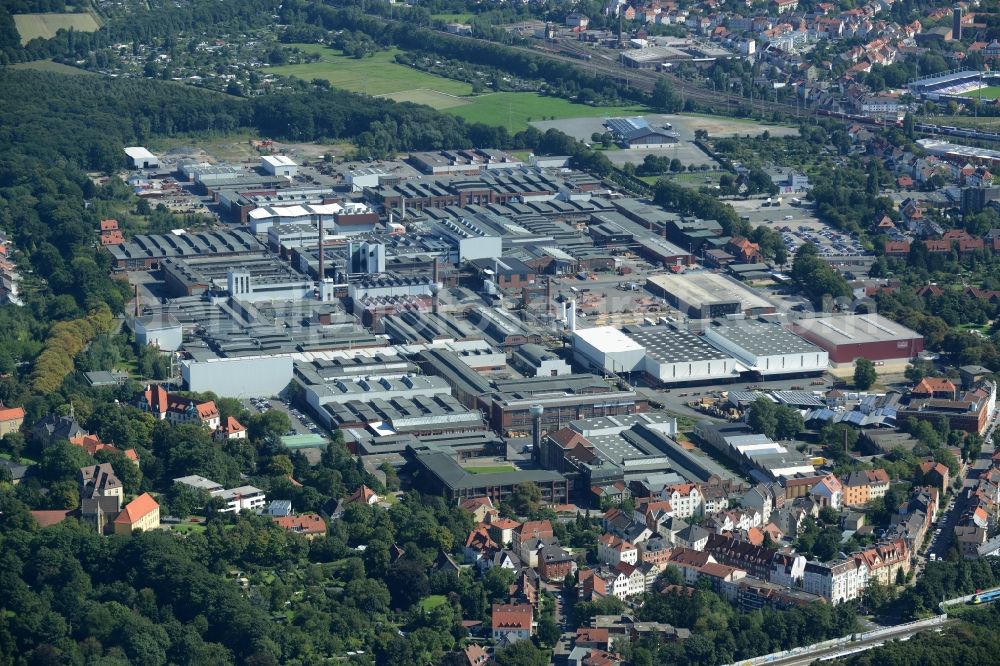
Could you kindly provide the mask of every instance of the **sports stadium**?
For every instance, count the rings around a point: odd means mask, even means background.
[[[1000,72],[968,70],[956,70],[912,81],[908,84],[908,88],[914,96],[924,100],[939,101],[955,100],[960,102],[973,98],[981,98],[985,100],[993,100],[1000,96]]]

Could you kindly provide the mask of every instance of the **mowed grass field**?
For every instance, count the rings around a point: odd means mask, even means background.
[[[986,86],[980,89],[962,93],[962,97],[978,99],[981,97],[984,100],[994,100],[1000,97],[1000,86]]]
[[[98,73],[86,70],[76,67],[59,63],[49,60],[38,60],[14,64],[10,66],[13,69],[28,69],[37,71],[52,72],[63,74],[84,75],[94,76]]]
[[[321,59],[314,63],[270,67],[272,73],[300,78],[309,81],[317,78],[329,81],[333,86],[350,91],[389,98],[395,101],[422,104],[462,117],[469,121],[505,127],[512,132],[524,130],[532,120],[648,114],[649,109],[641,106],[599,107],[573,103],[564,99],[525,92],[507,92],[473,95],[470,84],[423,72],[395,62],[396,50],[380,52],[369,58],[357,59],[341,55],[332,49],[318,44],[295,44],[303,53],[320,53]]]
[[[295,44],[302,52],[320,54],[322,58],[318,62],[271,67],[269,71],[280,75],[292,76],[310,81],[317,78],[327,80],[335,87],[376,96],[398,96],[405,91],[430,90],[455,96],[471,95],[471,85],[430,74],[396,63],[394,58],[400,52],[396,49],[376,53],[373,57],[357,59],[341,55],[332,49],[318,44]],[[410,101],[403,98],[396,101]]]
[[[15,24],[20,37],[21,44],[25,45],[33,39],[38,38],[48,39],[54,37],[59,29],[72,29],[79,32],[95,32],[102,26],[95,16],[90,13],[37,13],[35,14],[22,14],[14,15]]]

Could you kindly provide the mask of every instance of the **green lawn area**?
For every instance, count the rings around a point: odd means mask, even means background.
[[[607,117],[648,113],[648,109],[642,106],[598,107],[573,103],[567,100],[533,93],[515,92],[490,93],[474,96],[470,84],[423,72],[395,62],[396,49],[380,52],[369,58],[357,59],[340,55],[334,50],[318,44],[292,44],[303,52],[320,54],[322,59],[314,63],[287,65],[270,68],[270,72],[311,81],[316,78],[327,80],[336,87],[355,92],[422,104],[462,117],[471,122],[480,122],[494,126],[503,125],[513,132],[524,130],[530,121],[536,120],[587,117]]]
[[[303,52],[321,54],[321,60],[314,63],[287,65],[270,68],[273,73],[310,80],[317,78],[327,80],[335,87],[376,96],[396,94],[421,89],[426,89],[455,96],[471,96],[471,85],[430,74],[396,63],[394,59],[399,52],[395,49],[376,53],[373,57],[358,59],[341,55],[331,48],[316,44],[292,44]]]
[[[49,60],[35,60],[11,65],[11,69],[25,69],[48,72],[53,72],[62,74],[85,75],[96,75],[97,73],[76,67],[59,63]]]
[[[468,23],[475,14],[468,12],[466,13],[447,13],[431,14],[431,19],[440,20],[445,22]]]
[[[466,471],[476,474],[486,474],[512,472],[517,470],[513,465],[493,465],[491,466],[479,466],[465,467]]]
[[[31,457],[24,455],[20,455],[20,464],[27,465],[31,465],[36,464],[39,462]],[[0,459],[9,460],[13,459],[9,453],[0,453]]]
[[[514,132],[524,130],[530,121],[539,121],[554,118],[559,119],[589,117],[608,117],[643,114],[650,112],[647,108],[637,105],[609,107],[600,107],[574,103],[561,98],[547,96],[536,93],[510,92],[502,92],[484,95],[474,98],[470,104],[446,110],[447,112],[460,116],[471,122],[479,122],[495,126],[504,126]]]
[[[182,534],[204,532],[206,528],[204,524],[190,523],[183,523],[170,526],[171,530]]]
[[[446,603],[447,599],[444,595],[432,595],[425,598],[419,602],[421,608],[425,613],[437,607]]]
[[[980,89],[967,92],[961,94],[962,97],[979,99],[980,97],[984,100],[994,100],[998,97],[1000,97],[1000,87],[996,86],[987,86]]]

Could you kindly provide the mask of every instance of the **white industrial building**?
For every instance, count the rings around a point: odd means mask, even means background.
[[[496,259],[502,255],[502,237],[493,230],[477,223],[475,219],[463,218],[451,218],[431,221],[429,224],[429,232],[450,245],[450,261],[457,263],[478,259]]]
[[[648,376],[656,381],[666,385],[714,380],[721,381],[738,379],[741,372],[747,369],[729,354],[715,348],[693,333],[664,326],[646,326],[642,327],[626,327],[625,334],[645,349],[644,369]]]
[[[573,333],[573,341],[574,359],[586,367],[599,371],[617,373],[640,371],[644,369],[646,353],[645,348],[618,329],[610,326],[603,326],[578,330]]]
[[[255,234],[265,234],[273,225],[284,225],[302,223],[307,223],[317,227],[322,220],[325,229],[334,230],[336,216],[344,211],[343,207],[337,204],[306,204],[302,205],[274,206],[260,207],[247,212],[247,220],[251,230]]]
[[[273,355],[220,357],[211,352],[202,354],[188,350],[195,357],[181,361],[181,373],[188,390],[194,392],[212,392],[221,397],[243,398],[276,396],[287,387],[293,377],[293,360],[291,355]]]
[[[270,155],[261,157],[261,166],[265,173],[271,175],[288,177],[289,178],[294,177],[298,171],[298,165],[287,156],[277,155]]]
[[[160,167],[160,160],[145,147],[134,146],[132,147],[126,147],[124,151],[129,161],[130,166],[135,169],[155,169]]]
[[[830,360],[826,351],[785,329],[781,325],[757,320],[735,320],[716,323],[706,329],[704,335],[706,339],[722,351],[735,357],[752,370],[763,376],[821,373],[827,369]]]
[[[143,345],[152,345],[163,351],[178,351],[183,343],[183,336],[182,325],[173,315],[152,315],[136,317],[131,321],[137,344]]]

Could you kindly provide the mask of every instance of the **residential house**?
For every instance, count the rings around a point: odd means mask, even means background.
[[[636,507],[633,516],[633,521],[643,524],[653,532],[659,532],[664,524],[671,519],[673,515],[673,511],[669,502],[664,500],[654,500],[651,499],[640,502]]]
[[[692,524],[684,527],[677,532],[673,534],[673,543],[678,547],[699,551],[704,549],[712,532],[701,526]]]
[[[144,411],[151,413],[159,420],[165,420],[174,425],[189,423],[199,423],[213,431],[220,427],[220,413],[214,401],[202,402],[175,394],[169,393],[159,385],[149,385],[136,401],[137,406]]]
[[[829,474],[817,483],[810,491],[810,496],[819,504],[821,508],[828,507],[839,510],[843,504],[843,488],[841,483],[834,475]]]
[[[25,417],[25,413],[23,407],[0,407],[0,438],[8,434],[15,433],[21,429]]]
[[[238,420],[230,415],[215,431],[213,435],[215,439],[219,441],[234,440],[245,440],[247,437],[247,429]]]
[[[266,512],[270,517],[284,517],[293,515],[292,504],[290,500],[272,500],[270,503]]]
[[[550,521],[546,520],[528,521],[513,530],[512,543],[513,549],[517,552],[521,550],[523,544],[532,539],[549,539],[553,537],[553,530]]]
[[[862,560],[868,571],[868,582],[876,581],[883,585],[891,585],[895,584],[899,576],[905,576],[910,570],[911,552],[904,539],[897,539],[890,542],[880,544],[855,554],[853,558]]]
[[[598,540],[598,560],[611,566],[616,566],[619,562],[624,562],[631,565],[636,565],[638,561],[639,549],[633,544],[609,533],[604,533]]]
[[[700,514],[703,506],[703,500],[701,492],[697,485],[693,483],[684,483],[665,486],[662,495],[663,499],[669,502],[673,516],[684,519]]]
[[[978,550],[987,542],[987,532],[984,528],[974,525],[963,525],[954,527],[954,539],[964,559],[977,559],[979,556]]]
[[[325,522],[319,514],[313,513],[308,513],[295,516],[293,515],[278,517],[272,517],[272,521],[284,530],[305,536],[309,540],[326,536],[327,532],[327,527]]]
[[[513,542],[514,531],[519,528],[521,524],[514,519],[492,516],[489,522],[489,530],[490,534],[497,544],[505,547]]]
[[[774,507],[774,492],[771,486],[759,484],[744,492],[740,501],[742,506],[756,510],[760,513],[762,523],[767,524],[770,520],[771,513]]]
[[[533,627],[534,623],[532,606],[525,604],[507,604],[493,603],[491,615],[492,638],[502,644],[507,644],[520,640],[529,639],[533,633]]]
[[[462,501],[459,506],[472,514],[474,521],[478,523],[482,523],[486,522],[487,516],[496,510],[495,509],[491,499],[485,496],[483,497],[469,498]]]
[[[941,463],[931,461],[924,463],[920,466],[923,482],[939,490],[943,493],[946,492],[949,482],[949,471],[947,466]]]
[[[674,566],[680,571],[687,585],[693,585],[697,582],[701,568],[708,563],[713,563],[717,562],[710,553],[697,551],[687,548],[675,548],[671,554],[668,561],[668,566]]]
[[[577,566],[575,559],[570,552],[557,545],[553,544],[541,548],[538,552],[538,572],[542,578],[548,581],[561,581],[569,574],[576,570]]]
[[[463,650],[463,652],[466,662],[466,666],[487,666],[490,660],[489,654],[479,645],[475,644],[471,644]]]
[[[957,388],[951,380],[946,378],[941,378],[925,377],[912,389],[910,394],[912,398],[955,400],[958,393]]]
[[[361,485],[356,489],[354,493],[342,502],[342,507],[345,508],[350,505],[356,503],[368,506],[373,506],[379,503],[381,499],[374,491],[365,485]]]
[[[114,520],[114,534],[120,534],[129,535],[138,530],[147,531],[159,528],[160,524],[160,509],[158,504],[149,493],[143,493],[125,506]]]
[[[657,537],[648,540],[639,546],[639,561],[648,564],[660,571],[666,567],[671,551],[670,543],[665,539],[661,537]]]
[[[110,463],[102,463],[80,468],[78,479],[81,500],[96,497],[116,497],[119,509],[124,499],[124,488],[122,483],[116,475]]]
[[[886,471],[882,469],[876,469],[851,472],[842,483],[844,495],[843,502],[846,506],[862,506],[874,499],[884,497],[889,487],[890,480]]]
[[[88,434],[72,417],[49,414],[37,422],[31,429],[31,435],[44,450],[56,442]]]
[[[814,562],[808,562],[805,567],[803,578],[803,588],[806,592],[821,596],[834,605],[859,598],[867,585],[868,575],[867,565],[863,561],[853,558],[848,559],[826,563]]]
[[[266,502],[266,497],[264,491],[251,485],[246,485],[235,488],[225,490],[216,495],[222,498],[226,503],[226,507],[219,511],[224,512],[239,513],[244,510],[248,510],[252,512],[258,512],[263,509]]]

